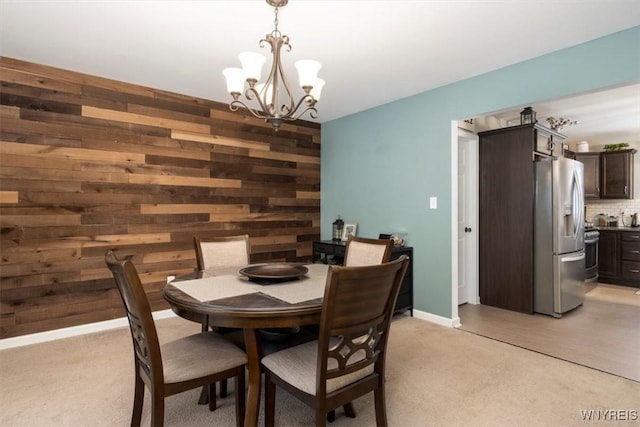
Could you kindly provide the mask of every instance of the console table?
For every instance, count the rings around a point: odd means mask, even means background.
[[[410,262],[398,296],[394,313],[404,312],[408,310],[413,315],[413,247],[395,247],[392,249],[391,260],[397,259],[402,255],[406,255],[410,258]],[[314,262],[321,262],[327,264],[343,265],[344,260],[344,256],[346,248],[346,242],[329,240],[313,241],[313,256]]]

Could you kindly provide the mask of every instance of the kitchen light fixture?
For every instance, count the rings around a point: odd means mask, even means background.
[[[223,70],[229,92],[234,100],[229,104],[231,111],[237,111],[240,107],[244,107],[256,117],[264,119],[272,125],[277,132],[283,122],[296,120],[308,111],[312,119],[317,117],[317,111],[315,105],[319,101],[322,88],[326,82],[316,77],[322,64],[313,60],[300,60],[295,63],[299,76],[299,83],[305,94],[296,103],[283,70],[280,56],[281,50],[285,46],[290,51],[289,37],[281,33],[278,29],[278,9],[288,4],[288,0],[265,0],[270,5],[275,9],[274,30],[258,43],[263,48],[266,42],[271,46],[272,60],[271,70],[265,83],[259,83],[261,75],[262,67],[266,60],[264,56],[253,52],[245,52],[238,55],[243,68],[227,68]],[[248,101],[255,101],[256,107],[252,108],[239,99],[243,93]]]
[[[578,121],[568,119],[563,117],[557,118],[552,117],[548,117],[546,120],[550,125],[551,129],[555,130],[559,130],[563,129],[563,128],[571,125],[578,124]]]

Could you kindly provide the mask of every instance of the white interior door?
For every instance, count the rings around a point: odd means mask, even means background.
[[[476,134],[463,130],[459,130],[458,139],[458,210],[457,217],[458,239],[458,304],[470,303],[475,304],[479,303],[477,279],[478,260],[477,221],[477,165],[478,139]]]

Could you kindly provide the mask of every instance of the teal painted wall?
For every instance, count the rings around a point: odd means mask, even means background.
[[[414,304],[416,309],[447,318],[452,316],[451,287],[451,249],[452,240],[451,201],[451,120],[477,116],[497,110],[535,104],[539,102],[605,88],[640,82],[640,26],[549,54],[326,123],[322,125],[321,202],[321,233],[323,238],[331,238],[331,224],[339,213],[346,222],[358,222],[357,235],[373,237],[384,231],[407,231],[409,244],[414,247]],[[438,210],[428,210],[430,196],[438,197]]]

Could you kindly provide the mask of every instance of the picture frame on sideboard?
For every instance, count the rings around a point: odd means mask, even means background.
[[[356,236],[357,224],[358,223],[345,223],[344,225],[342,237],[342,241],[347,241],[350,235],[351,236]]]

